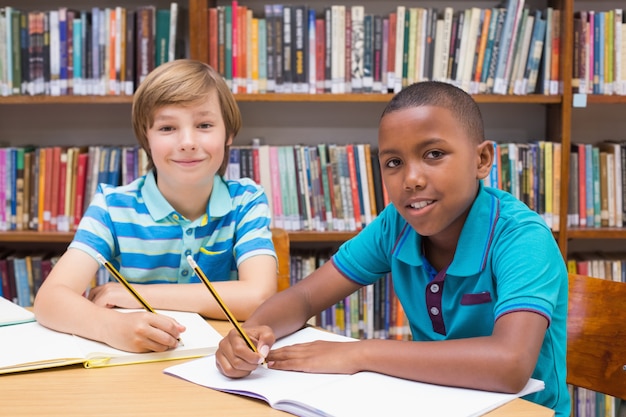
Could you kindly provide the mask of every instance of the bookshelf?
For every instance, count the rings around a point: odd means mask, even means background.
[[[570,176],[570,144],[594,138],[576,136],[584,123],[594,127],[606,121],[607,112],[613,121],[619,121],[626,106],[626,96],[587,95],[587,108],[574,108],[572,86],[574,25],[573,18],[575,10],[586,8],[608,9],[621,6],[619,1],[598,2],[573,0],[539,1],[527,0],[526,4],[530,9],[553,7],[562,12],[560,68],[562,92],[556,95],[511,95],[481,94],[473,96],[481,106],[489,139],[529,141],[540,137],[561,144],[559,223],[555,236],[564,258],[579,244],[594,246],[598,244],[611,247],[622,244],[626,237],[626,228],[581,228],[568,226],[568,180]],[[269,144],[280,145],[301,142],[312,144],[337,136],[345,143],[364,142],[376,144],[377,119],[392,94],[294,94],[236,94],[244,117],[244,128],[236,140],[237,144],[247,144],[253,137],[262,136]],[[0,144],[16,146],[31,144],[43,145],[127,144],[135,144],[130,125],[131,96],[8,96],[0,98]],[[187,56],[208,62],[208,7],[230,1],[187,0],[179,2],[185,11],[188,42]],[[71,242],[73,233],[22,231],[0,232],[0,248],[40,246],[59,248]],[[289,237],[294,249],[337,245],[353,236],[357,232],[324,232],[290,231]],[[394,3],[380,0],[348,0],[342,2],[318,1],[311,5],[318,10],[333,4],[363,4],[367,11],[389,13],[398,3],[408,6],[442,7],[441,2],[408,0]],[[92,6],[84,0],[60,0],[52,4],[44,0],[23,0],[18,3],[9,1],[3,4],[29,10],[65,6],[77,8]],[[102,0],[97,5],[103,7],[149,5],[167,8],[168,0],[143,0],[139,2]],[[498,0],[484,1],[473,0],[445,2],[456,10],[463,10],[473,6],[492,7],[498,4]],[[256,14],[262,15],[263,2],[240,0],[240,4],[252,7]],[[302,4],[296,0],[284,0],[285,4]],[[626,140],[625,136],[611,139]],[[625,128],[615,131],[626,132]]]
[[[280,112],[286,109],[295,117],[310,117],[327,112],[324,108],[328,106],[342,113],[361,112],[373,120],[364,130],[362,118],[346,118],[327,122],[322,115],[322,123],[339,126],[344,122],[353,129],[348,135],[346,141],[359,137],[365,132],[366,141],[374,144],[376,140],[376,120],[385,104],[390,98],[391,94],[236,94],[244,115],[244,128],[241,135],[243,142],[254,136],[254,126],[249,126],[247,121],[260,109],[268,106]],[[90,117],[98,113],[107,113],[117,119],[112,122],[116,127],[103,135],[96,133],[90,142],[104,142],[107,134],[116,134],[124,122],[120,119],[130,112],[131,96],[65,96],[61,97],[39,96],[9,96],[0,98],[0,107],[9,111],[6,117],[13,119],[31,113],[52,113],[55,120],[53,127],[57,131],[50,132],[43,142],[69,144],[79,141],[80,133],[71,130],[72,118],[66,115],[77,111]],[[563,79],[564,95],[535,95],[521,96],[488,94],[475,96],[476,101],[487,108],[497,108],[505,104],[517,112],[532,114],[531,119],[540,114],[539,136],[562,142],[565,149],[569,142],[571,118],[570,106],[563,104],[571,102],[569,80],[567,76]],[[204,0],[190,0],[182,5],[188,9],[189,57],[208,61],[207,8],[220,2]],[[354,232],[292,232],[289,239],[297,245],[318,242],[341,242],[352,236]],[[20,128],[15,123],[8,120],[9,132],[5,138],[0,132],[0,140],[15,145],[32,142],[34,138],[43,136],[41,129],[27,132],[18,140],[8,138],[13,123],[16,132]],[[27,242],[39,235],[29,232],[0,232],[0,243],[7,243],[16,241]],[[563,56],[570,56],[568,37],[572,29],[568,19],[563,18]],[[391,9],[385,2],[367,1],[364,7],[375,12],[388,13]],[[572,1],[555,2],[554,6],[563,10],[563,16],[571,15]],[[19,7],[29,9],[49,7],[42,2],[34,0],[19,5]],[[134,142],[129,126],[127,132],[115,139],[116,142],[129,144]],[[72,234],[61,233],[45,238],[58,242],[69,242]],[[556,235],[563,253],[567,253],[567,232]],[[268,142],[286,143],[291,139],[272,134]],[[572,67],[566,58],[561,63],[561,73],[568,74]],[[468,2],[450,2],[455,9],[462,10],[469,6]],[[427,2],[406,1],[407,7],[417,5],[438,6]],[[547,2],[527,2],[530,7],[546,7]],[[70,7],[81,7],[82,1],[62,2]],[[316,131],[304,133],[310,143],[315,140]],[[274,116],[272,129],[279,131],[281,122]],[[562,163],[561,178],[567,178],[567,163]],[[320,10],[333,2],[317,2],[315,8]],[[560,208],[561,214],[567,210],[567,201],[562,198]],[[498,3],[493,2],[479,2],[481,7],[491,7]],[[106,118],[97,119],[98,127],[108,125]],[[166,2],[144,2],[164,7]],[[560,231],[566,230],[565,223],[561,220]],[[103,2],[102,7],[109,6],[108,2]],[[489,114],[486,125],[489,129]],[[298,2],[286,1],[292,5]],[[532,134],[525,133],[526,139]],[[301,131],[293,131],[300,136]],[[563,162],[567,159],[563,154]]]
[[[531,94],[519,96],[515,95],[481,94],[474,95],[475,100],[481,105],[485,118],[485,124],[488,137],[490,133],[490,120],[496,120],[506,111],[504,105],[518,114],[530,113],[539,118],[539,133],[524,133],[505,131],[504,135],[510,134],[517,139],[529,141],[534,135],[562,143],[563,149],[569,149],[571,121],[571,77],[562,77],[563,93],[558,95]],[[265,94],[240,94],[236,95],[244,110],[259,102],[269,105],[273,103],[289,103],[290,114],[294,114],[300,110],[313,118],[311,103],[333,103],[333,105],[346,104],[343,108],[362,112],[377,118],[381,112],[372,112],[372,107],[382,111],[382,106],[372,106],[372,103],[386,103],[392,94],[295,94],[267,93]],[[543,8],[549,5],[562,11],[561,37],[562,41],[562,56],[572,56],[571,43],[573,28],[571,20],[565,17],[573,14],[573,1],[547,2],[526,1],[526,5],[531,8]],[[189,4],[191,16],[190,24],[199,28],[207,28],[209,22],[206,10],[211,7],[230,3],[225,1],[193,0]],[[194,47],[190,48],[191,57],[209,62],[209,36],[207,30],[190,29],[191,37],[196,40]],[[347,5],[364,4],[367,12],[388,14],[396,6],[366,0],[366,2],[347,2]],[[567,253],[568,233],[566,227],[566,219],[561,215],[558,228],[561,232],[554,232],[564,257]],[[493,7],[498,2],[446,2],[456,10],[463,10],[479,3],[479,7]],[[290,232],[292,242],[314,242],[316,233],[304,232]],[[405,6],[435,7],[442,8],[443,5],[425,1],[397,2]],[[254,15],[263,15],[263,7],[253,2],[239,2],[253,10]],[[569,170],[567,153],[563,153],[560,176],[565,179]],[[561,74],[571,74],[571,62],[567,59],[561,59],[560,64]],[[567,213],[567,198],[559,200],[559,212]],[[317,2],[314,6],[317,12],[333,2]],[[491,129],[494,140],[504,133],[496,128]],[[370,137],[371,143],[376,141],[375,131]],[[560,188],[561,196],[566,195],[566,189]],[[293,1],[286,1],[285,4],[298,4]]]
[[[128,122],[131,96],[0,96],[0,121],[4,128],[0,135],[0,143],[17,146],[32,143],[45,145],[54,144],[68,145],[111,142],[130,145],[135,142]],[[536,135],[563,144],[559,213],[567,213],[567,180],[569,176],[569,149],[578,112],[587,110],[573,109],[572,79],[573,31],[573,12],[581,8],[601,8],[618,7],[615,1],[596,2],[568,0],[554,1],[529,1],[525,3],[530,9],[551,6],[562,11],[560,72],[562,76],[562,94],[554,95],[533,94],[524,96],[485,94],[474,95],[485,115],[487,132],[492,128],[491,122],[512,112],[522,119],[517,123],[525,129],[534,129],[518,135],[521,140],[529,140]],[[262,121],[255,121],[255,114],[267,108],[280,113],[287,111],[290,118],[308,118],[329,125],[328,132],[335,128],[346,135],[346,143],[362,136],[364,141],[374,144],[376,140],[376,120],[391,94],[236,94],[244,115],[244,128],[238,139],[243,143],[256,136],[258,130],[268,132],[267,143],[284,145],[294,138],[283,132],[289,121],[271,115],[267,124]],[[229,2],[204,0],[188,0],[179,2],[186,18],[189,57],[208,61],[208,7]],[[568,246],[572,240],[618,240],[626,237],[626,228],[604,228],[584,229],[567,226],[566,216],[560,215],[558,231],[555,235],[564,257],[568,255]],[[42,234],[30,231],[18,232],[0,232],[0,246],[7,246],[14,242],[47,242],[66,243],[71,240],[71,233],[56,233]],[[349,238],[355,232],[304,232],[290,231],[290,239],[296,246],[319,242],[339,243]],[[26,10],[45,9],[62,5],[77,8],[86,7],[87,3],[80,0],[68,0],[52,5],[42,0],[31,0],[13,4],[6,4]],[[626,97],[588,95],[588,107],[615,108],[624,108]],[[479,7],[493,7],[499,3],[495,1],[459,1],[447,3],[456,10],[462,10],[475,5]],[[395,7],[387,2],[368,0],[362,3],[368,11],[387,13]],[[396,3],[408,6],[442,7],[436,2],[410,0]],[[316,130],[306,131],[292,130],[309,143],[315,143]],[[124,6],[137,6],[136,2],[116,2],[104,0],[97,4],[101,7]],[[258,15],[262,15],[263,3],[240,1],[244,5],[248,4]],[[503,133],[516,135],[516,126],[510,130],[494,128],[494,140]],[[75,113],[89,120],[94,125],[86,126],[74,120]],[[140,2],[167,8],[168,1],[156,0]],[[319,1],[314,6],[317,10],[337,2]],[[26,117],[37,119],[25,127],[23,121]],[[287,0],[285,4],[298,4],[298,1]],[[350,116],[354,112],[359,113],[358,117]],[[358,3],[350,1],[346,5]]]

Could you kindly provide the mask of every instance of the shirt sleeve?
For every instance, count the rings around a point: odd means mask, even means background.
[[[497,289],[497,300],[495,308],[495,318],[514,311],[533,311],[544,316],[550,322],[554,312],[564,295],[562,291],[567,291],[567,271],[561,254],[550,230],[538,221],[527,221],[517,222],[509,220],[510,224],[504,230],[493,249],[492,266]]]
[[[236,242],[234,248],[237,266],[245,260],[253,256],[260,255],[270,255],[276,257],[272,240],[272,236],[270,227],[271,223],[271,214],[266,194],[262,188],[255,184],[246,184],[244,193],[240,193],[240,200],[238,203],[238,208],[236,230]]]
[[[391,271],[391,260],[394,243],[396,242],[401,218],[390,204],[368,225],[354,237],[341,245],[339,249],[332,259],[334,266],[347,278],[361,285],[370,285]]]

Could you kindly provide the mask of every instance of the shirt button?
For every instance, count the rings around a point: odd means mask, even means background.
[[[185,233],[189,236],[191,236],[193,233],[193,229],[187,229]]]
[[[191,253],[191,249],[190,251],[189,249],[185,251],[185,256],[187,256],[191,255],[192,251]]]
[[[186,277],[188,275],[189,271],[187,270],[183,270],[182,273],[182,275]]]
[[[431,307],[430,310],[431,314],[436,316],[437,315],[439,314],[439,309],[436,307]]]
[[[179,216],[176,214],[174,214],[173,217],[173,219],[178,221],[179,220]]]
[[[438,284],[432,284],[430,287],[431,292],[434,293],[438,293],[440,288]]]

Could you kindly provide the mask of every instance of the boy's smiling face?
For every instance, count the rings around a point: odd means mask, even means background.
[[[149,127],[147,134],[153,161],[158,173],[158,182],[159,188],[164,195],[171,198],[182,190],[188,188],[198,190],[211,190],[214,176],[218,171],[225,157],[224,151],[225,147],[232,139],[226,137],[224,124],[216,91],[213,91],[208,94],[206,99],[200,102],[183,106],[179,105],[168,105],[160,108],[155,111],[153,126]]]
[[[398,211],[419,234],[441,242],[456,242],[478,189],[478,180],[486,177],[490,171],[493,157],[493,146],[487,141],[480,143],[477,139],[469,137],[463,126],[449,109],[433,106],[409,107],[388,113],[381,119],[379,129],[379,158],[382,176],[390,199]]]

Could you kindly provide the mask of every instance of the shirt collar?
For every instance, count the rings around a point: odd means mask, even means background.
[[[447,274],[458,276],[467,276],[474,275],[483,270],[486,262],[499,213],[499,200],[485,189],[480,180],[478,193],[469,213],[460,235],[453,261],[447,270]],[[401,262],[416,266],[422,266],[422,237],[407,223],[398,237],[394,255]]]
[[[146,174],[144,185],[142,188],[142,196],[148,210],[155,221],[162,220],[176,212],[176,211],[160,192],[157,185],[153,169]],[[207,215],[214,217],[224,217],[231,209],[231,198],[228,186],[221,176],[216,175],[214,178],[213,187],[209,201]]]

